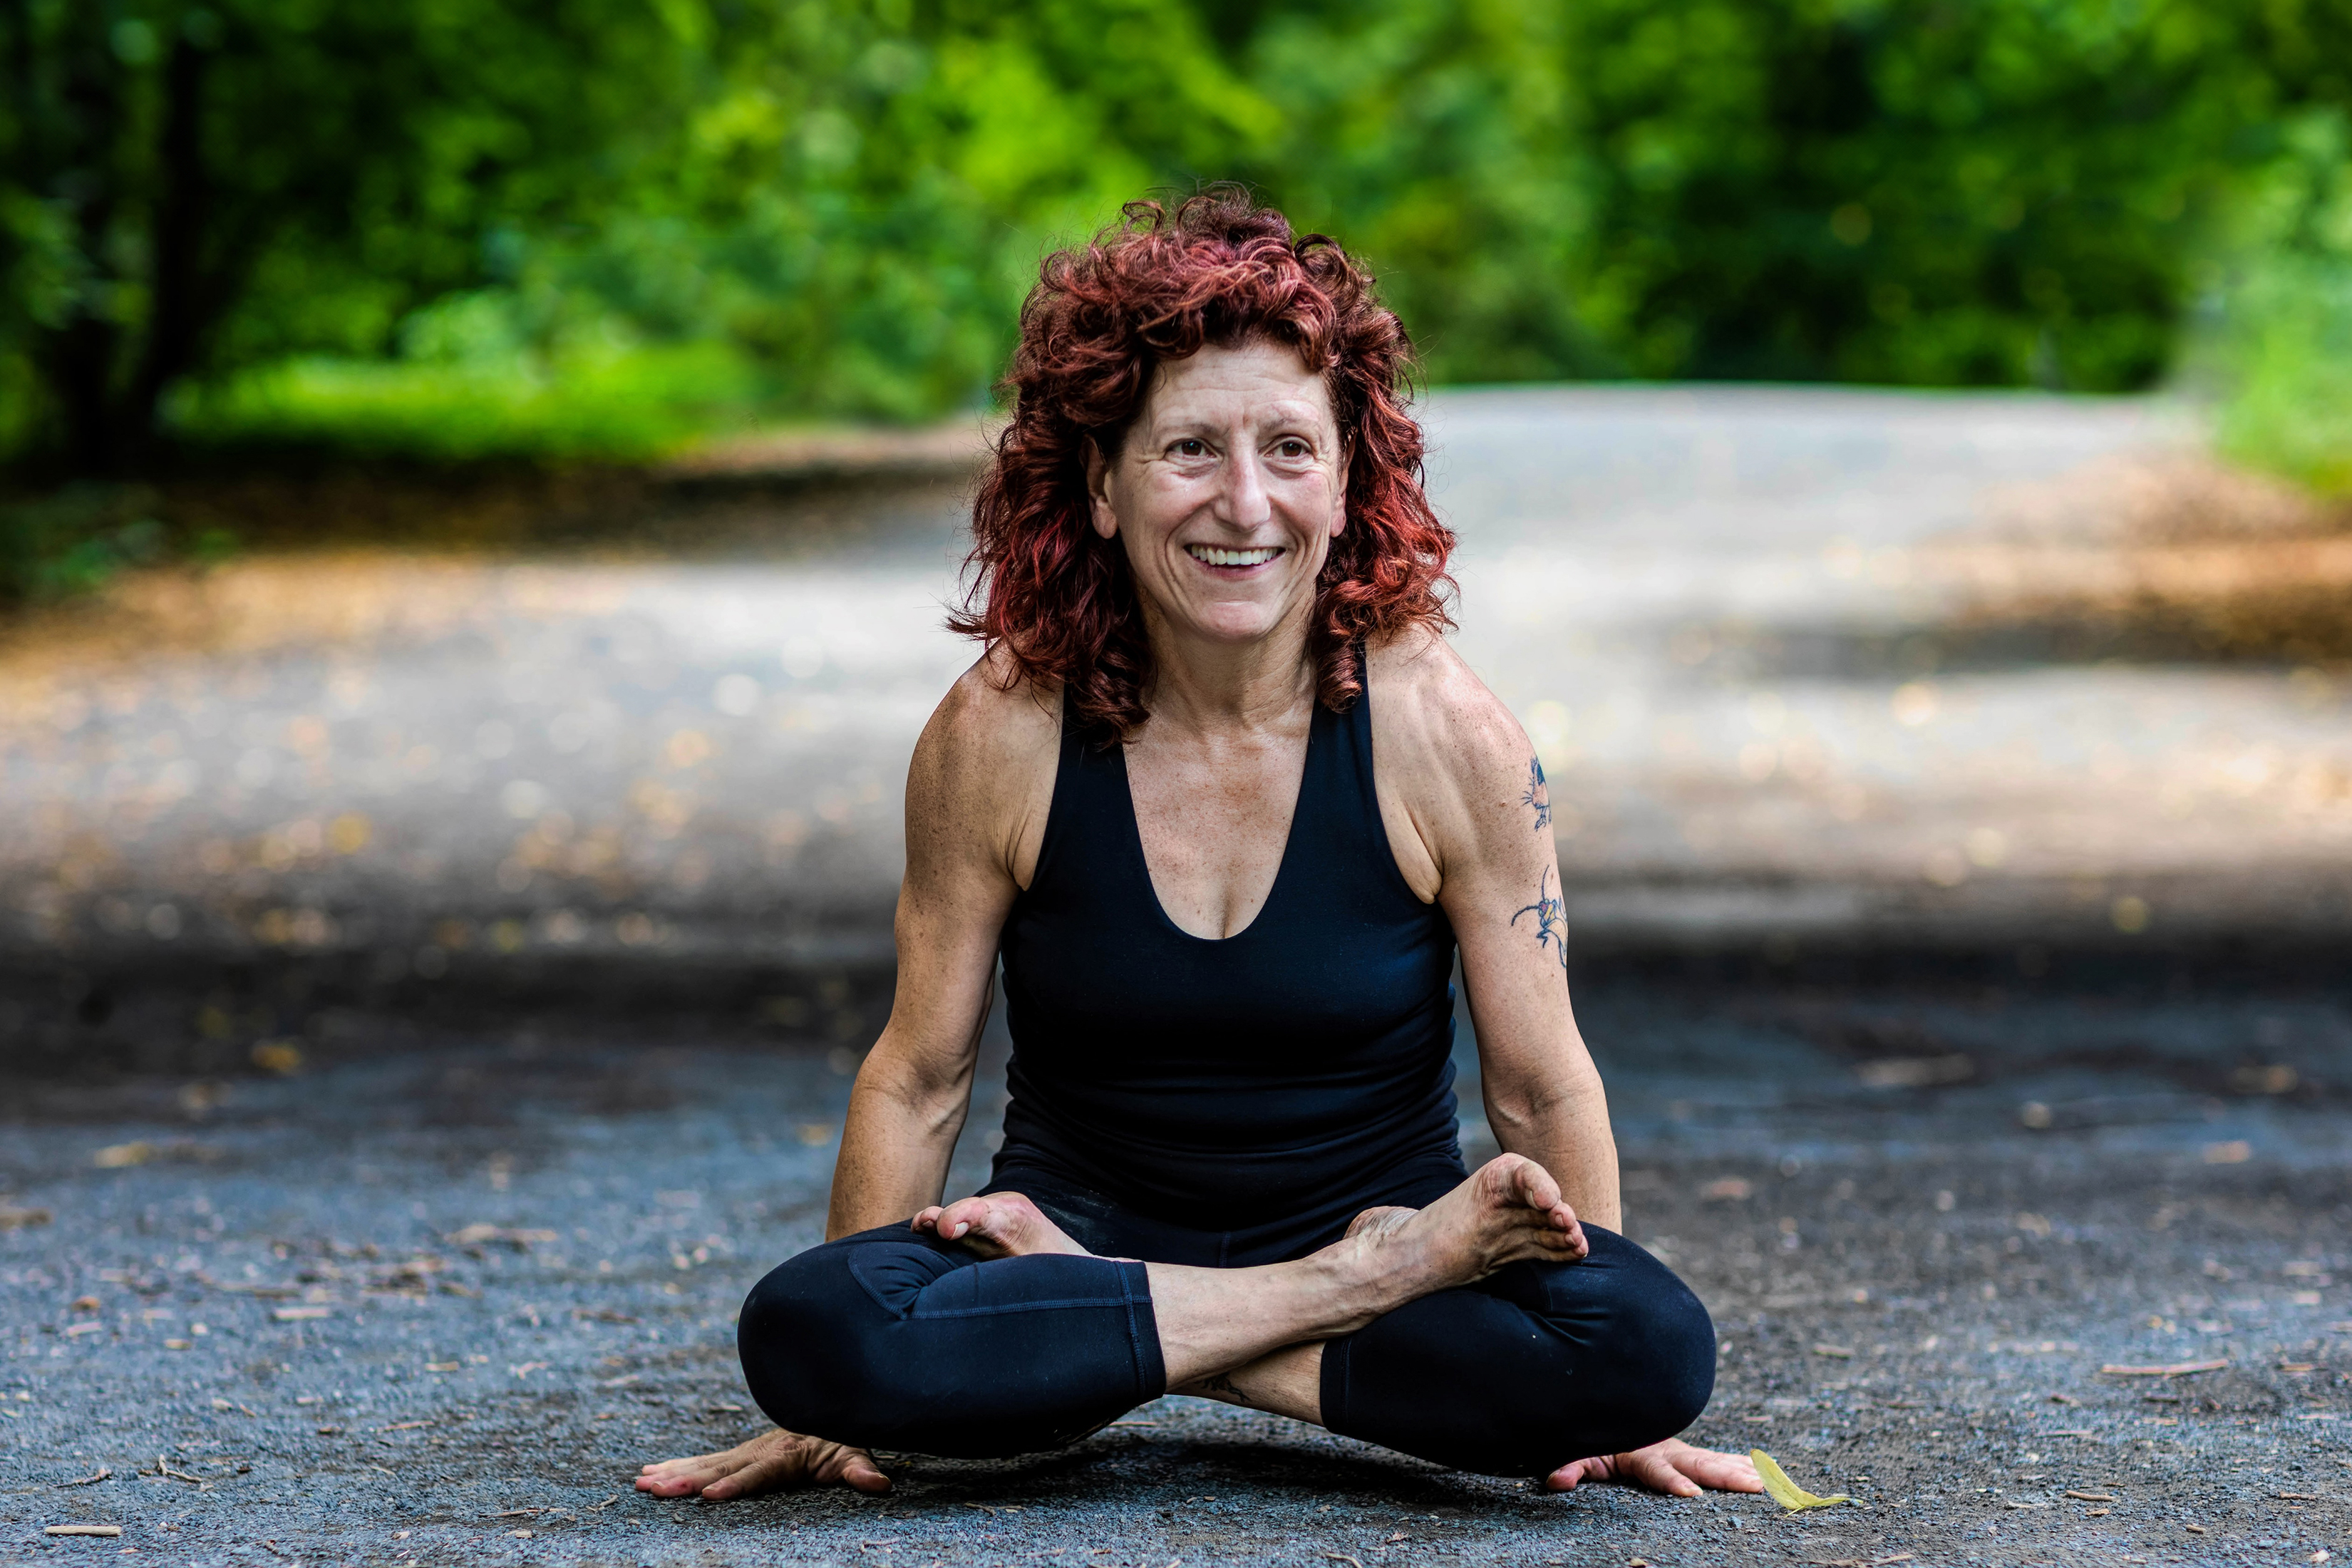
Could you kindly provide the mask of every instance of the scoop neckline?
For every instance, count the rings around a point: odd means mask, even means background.
[[[1152,878],[1148,857],[1144,849],[1123,742],[1116,748],[1120,788],[1126,798],[1126,818],[1129,840],[1153,913],[1168,931],[1187,941],[1213,947],[1238,942],[1261,928],[1288,877],[1309,785],[1318,732],[1323,727],[1326,710],[1319,700],[1313,706],[1298,785],[1276,876],[1257,910],[1242,929],[1223,937],[1206,937],[1186,931],[1168,913]]]

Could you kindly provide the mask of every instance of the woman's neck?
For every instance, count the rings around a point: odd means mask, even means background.
[[[1295,719],[1301,708],[1312,705],[1317,675],[1308,650],[1307,615],[1312,605],[1286,618],[1266,637],[1244,644],[1183,637],[1147,605],[1144,608],[1146,628],[1154,661],[1152,683],[1147,698],[1152,721],[1192,732],[1256,729]]]

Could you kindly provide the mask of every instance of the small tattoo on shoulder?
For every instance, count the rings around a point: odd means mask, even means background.
[[[1539,759],[1531,756],[1529,763],[1529,778],[1522,797],[1523,804],[1532,808],[1535,814],[1534,827],[1537,832],[1551,826],[1553,818],[1546,778]]]
[[[1553,872],[1547,868],[1540,875],[1536,901],[1520,909],[1511,917],[1510,923],[1516,926],[1522,918],[1532,914],[1535,918],[1534,932],[1539,947],[1550,947],[1564,973],[1568,965],[1567,936],[1562,899],[1550,891]]]

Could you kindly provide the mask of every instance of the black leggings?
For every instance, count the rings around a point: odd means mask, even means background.
[[[1457,1162],[1431,1161],[1373,1193],[1324,1205],[1307,1220],[1233,1232],[1190,1231],[1133,1214],[1047,1170],[1002,1159],[989,1191],[1022,1192],[1097,1257],[1036,1256],[982,1261],[959,1246],[892,1225],[803,1251],[773,1270],[750,1293],[740,1320],[739,1347],[751,1394],[780,1427],[861,1446],[953,1457],[998,1458],[1064,1446],[1167,1390],[1145,1265],[1133,1260],[1238,1268],[1299,1258],[1338,1238],[1355,1212],[1381,1203],[1423,1206],[1465,1178]],[[1716,1342],[1706,1309],[1668,1268],[1620,1235],[1586,1224],[1591,1256],[1575,1265],[1517,1263],[1475,1285],[1426,1296],[1324,1345],[1320,1406],[1327,1429],[1466,1471],[1533,1477],[1580,1458],[1643,1447],[1678,1433],[1702,1412],[1712,1388]]]

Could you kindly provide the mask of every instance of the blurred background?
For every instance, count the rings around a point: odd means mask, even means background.
[[[1560,824],[1588,942],[2041,943],[2076,936],[2341,934],[2347,773],[2339,671],[2352,649],[2352,11],[2341,0],[1794,5],[1791,0],[961,3],[117,4],[11,7],[0,132],[0,668],[7,950],[97,1016],[101,973],[334,968],[351,994],[547,964],[657,982],[689,953],[735,977],[836,961],[886,965],[904,750],[965,652],[936,630],[1017,308],[1042,253],[1112,218],[1123,200],[1233,177],[1370,259],[1424,352],[1436,491],[1463,531],[1464,644],[1571,784]],[[310,1016],[299,1007],[215,1031],[231,1056]]]
[[[641,1459],[748,1436],[729,1314],[771,1262],[816,1240],[851,1078],[888,1014],[908,752],[971,648],[941,630],[1019,305],[1041,258],[1137,198],[1234,178],[1370,262],[1424,354],[1433,498],[1461,533],[1457,647],[1521,718],[1550,778],[1580,1015],[1609,1082],[1633,1234],[1691,1279],[1726,1333],[1710,1444],[1770,1440],[1840,1485],[1930,1486],[1816,1561],[1916,1551],[2012,1560],[2029,1532],[2179,1553],[2186,1536],[2134,1499],[2078,1517],[2120,1475],[2256,1548],[2344,1549],[2294,1473],[2347,1413],[2352,935],[2352,0],[9,0],[0,14],[0,1250],[13,1440],[62,1491],[0,1502],[225,1540],[407,1524],[469,1563],[460,1516],[602,1531],[767,1529],[788,1556],[858,1541],[855,1509],[751,1515],[595,1500]],[[1201,1547],[1271,1561],[1333,1526],[1298,1499],[1474,1500],[1478,1483],[1331,1458],[1286,1423],[1174,1403],[1054,1472],[966,1467],[975,1498],[1032,1489],[1027,1527],[1099,1551],[1102,1475],[1189,1505],[1206,1465],[1253,1521]],[[1577,1495],[1601,1562],[1656,1553],[1664,1512]],[[981,1180],[1003,1097],[997,1019],[950,1187]],[[362,1426],[448,1460],[433,1482],[356,1458]],[[95,1486],[171,1446],[188,1491]],[[1491,1152],[1464,1020],[1464,1148]],[[1194,1556],[1189,1522],[1134,1561]],[[1534,1514],[1481,1514],[1513,1551]]]

